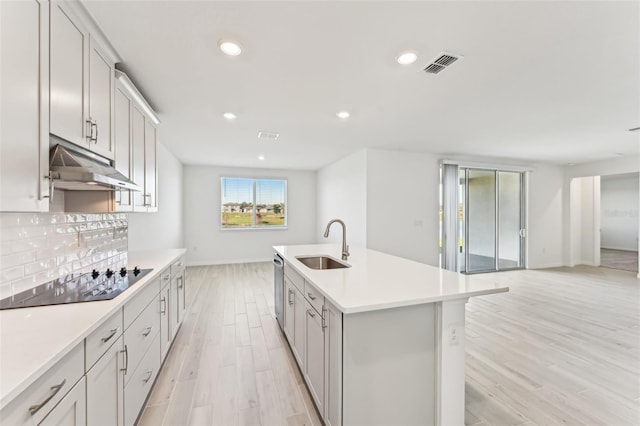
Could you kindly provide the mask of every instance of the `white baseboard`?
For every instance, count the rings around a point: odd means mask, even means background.
[[[527,269],[537,269],[556,268],[566,266],[562,263],[554,262],[553,263],[549,263],[537,264],[527,266]]]
[[[191,261],[187,261],[187,266],[203,266],[218,265],[233,264],[250,263],[271,262],[273,258],[261,258],[257,259],[256,258],[252,259],[227,259],[205,260]]]

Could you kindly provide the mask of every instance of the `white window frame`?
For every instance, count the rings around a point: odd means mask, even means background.
[[[219,229],[222,231],[241,231],[264,230],[284,230],[288,229],[288,179],[280,177],[260,177],[232,176],[226,175],[220,177],[219,212]],[[253,226],[224,227],[222,223],[222,210],[223,204],[222,200],[223,188],[223,183],[225,179],[239,179],[252,180],[252,192],[253,202],[252,220]],[[284,225],[264,226],[257,226],[256,201],[256,182],[260,180],[278,180],[284,182],[284,206],[285,210],[284,215]]]

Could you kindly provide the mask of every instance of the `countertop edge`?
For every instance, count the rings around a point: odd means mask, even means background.
[[[52,367],[70,352],[105,321],[119,309],[123,307],[126,302],[136,295],[152,281],[159,276],[162,271],[174,261],[187,252],[186,248],[138,252],[129,252],[129,256],[133,257],[142,255],[146,256],[156,254],[156,256],[166,253],[167,258],[162,261],[165,266],[159,268],[155,268],[139,282],[128,291],[123,293],[113,300],[121,299],[97,320],[90,325],[82,332],[67,344],[62,349],[52,356],[26,376],[22,381],[18,383],[9,390],[4,389],[0,389],[0,410],[4,409],[8,405],[39,378],[43,374]],[[22,308],[23,309],[32,309],[51,308],[46,307]],[[54,308],[63,308],[65,305],[58,305]],[[83,374],[86,367],[86,364],[83,368]],[[127,297],[121,298],[122,295]]]

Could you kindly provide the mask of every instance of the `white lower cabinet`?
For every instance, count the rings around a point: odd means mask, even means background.
[[[284,295],[284,332],[316,406],[326,425],[338,426],[342,424],[342,313],[317,290],[312,283],[305,280],[287,264],[285,264]]]
[[[130,375],[130,377],[125,385],[124,422],[125,426],[134,425],[138,417],[141,412],[145,401],[150,392],[156,376],[160,368],[161,363],[159,346],[160,344],[160,333],[156,333],[152,342],[136,369]]]
[[[162,289],[160,293],[160,348],[161,358],[164,359],[170,347],[173,338],[171,318],[170,319],[169,311],[171,303],[170,291],[170,287],[167,283]]]
[[[39,425],[44,426],[56,426],[60,425],[69,426],[83,426],[88,425],[87,420],[87,408],[86,404],[87,400],[86,391],[86,379],[83,377],[69,392],[60,402],[44,419]]]
[[[329,302],[325,301],[323,312],[324,324],[324,404],[324,411],[323,415],[326,426],[333,426],[342,425],[342,313]]]
[[[87,390],[87,423],[90,425],[119,426],[124,424],[124,380],[123,339],[121,335],[91,369],[86,372]]]
[[[303,373],[313,399],[320,413],[324,413],[324,376],[325,364],[324,335],[323,322],[320,315],[307,300],[304,300],[306,313],[305,320],[305,348],[304,352],[305,356],[304,368]]]

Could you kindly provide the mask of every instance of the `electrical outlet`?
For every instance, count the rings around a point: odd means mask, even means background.
[[[458,327],[452,326],[448,328],[448,340],[449,346],[455,346],[459,344],[459,343],[460,335],[459,337],[460,330]]]

